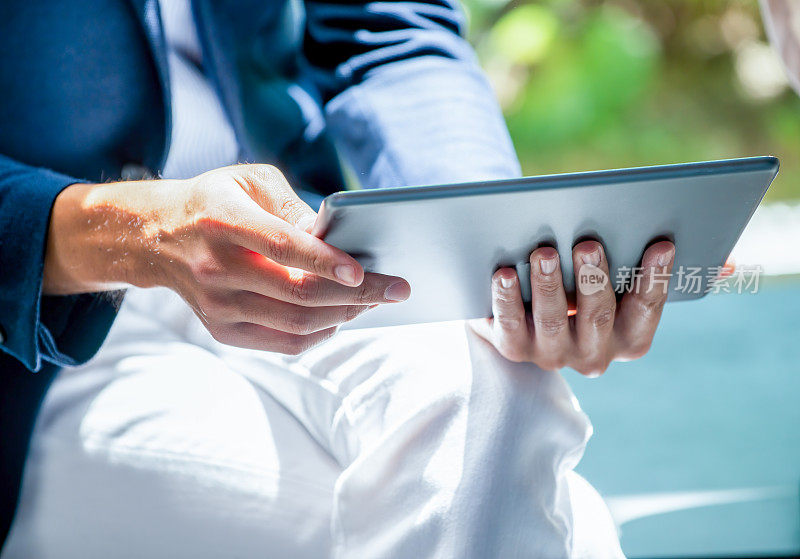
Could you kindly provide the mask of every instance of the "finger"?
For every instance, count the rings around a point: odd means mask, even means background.
[[[510,268],[501,268],[494,275],[492,279],[492,326],[495,346],[502,355],[512,361],[524,361],[529,359],[532,346],[532,339],[527,321],[518,278],[515,270]]]
[[[467,324],[476,335],[494,346],[493,320],[490,318],[482,318],[478,319],[472,319],[467,321]]]
[[[246,322],[293,334],[306,335],[336,326],[352,320],[372,307],[364,305],[350,305],[306,307],[273,299],[251,292],[235,292],[235,302],[229,306],[226,315],[226,319],[231,322]]]
[[[301,269],[351,287],[360,285],[364,277],[363,269],[357,261],[344,252],[266,212],[254,204],[243,204],[237,217],[237,225],[227,229],[229,240],[241,246],[283,265]]]
[[[554,370],[562,367],[573,343],[567,314],[568,308],[557,250],[551,247],[542,247],[535,250],[530,256],[534,350],[543,368]]]
[[[230,255],[226,263],[228,272],[221,280],[225,287],[253,292],[271,298],[307,307],[339,305],[369,305],[379,303],[401,302],[409,298],[411,291],[410,285],[402,278],[368,272],[359,286],[347,287],[314,274],[280,265],[249,251],[242,250],[238,255]]]
[[[619,358],[634,359],[645,354],[650,347],[668,295],[668,283],[674,261],[675,249],[674,244],[666,240],[654,244],[645,251],[642,261],[642,273],[636,276],[629,292],[624,295],[620,303],[617,322],[615,326]]]
[[[233,176],[242,188],[261,208],[304,231],[309,232],[315,222],[316,214],[308,205],[299,198],[281,171],[272,165],[260,164],[232,166]]]
[[[616,298],[609,277],[608,263],[602,245],[595,241],[584,241],[573,248],[573,265],[575,270],[576,292],[576,310],[575,321],[576,339],[580,356],[575,368],[583,374],[598,374],[604,371],[611,359],[613,351],[613,334],[616,309]]]
[[[244,348],[275,352],[292,355],[298,355],[317,345],[333,336],[337,331],[336,327],[330,328],[306,335],[293,334],[250,323],[239,323],[229,328],[223,333],[215,337],[219,341],[226,344]]]

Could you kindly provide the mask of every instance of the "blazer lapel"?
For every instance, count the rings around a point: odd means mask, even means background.
[[[167,56],[167,47],[162,24],[158,0],[129,0],[142,26],[147,39],[157,72],[162,95],[165,127],[164,132],[164,147],[157,171],[163,170],[171,141],[172,119],[170,83]]]

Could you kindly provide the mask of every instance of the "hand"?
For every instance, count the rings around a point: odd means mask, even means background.
[[[568,318],[568,305],[563,284],[557,251],[549,247],[538,248],[531,255],[532,314],[526,314],[516,272],[510,268],[500,268],[492,278],[493,304],[493,318],[469,323],[476,333],[491,343],[507,359],[517,362],[532,362],[546,370],[555,370],[568,366],[587,376],[597,376],[603,373],[613,360],[631,360],[643,356],[649,349],[667,297],[666,286],[661,282],[652,280],[654,273],[670,273],[674,259],[674,245],[666,240],[654,244],[645,251],[642,262],[642,274],[636,277],[635,283],[618,304],[610,280],[598,292],[576,290],[576,314]],[[572,254],[577,286],[580,268],[587,263],[596,266],[609,278],[609,270],[602,245],[594,241],[584,241],[575,246]]]
[[[57,197],[53,210],[45,262],[44,293],[60,294],[107,290],[132,285],[143,287],[166,286],[181,294],[216,339],[230,345],[294,354],[299,353],[333,335],[338,324],[351,320],[374,305],[405,300],[411,293],[407,281],[396,277],[365,273],[355,259],[308,233],[317,215],[297,197],[279,170],[267,165],[241,165],[217,169],[185,181],[161,180],[112,183],[100,185],[71,185]]]

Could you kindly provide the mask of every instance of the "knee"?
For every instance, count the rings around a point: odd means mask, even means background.
[[[463,444],[468,436],[476,446],[479,440],[488,454],[504,440],[536,451],[570,458],[573,463],[577,462],[591,433],[591,425],[562,376],[557,373],[543,371],[532,365],[510,362],[467,331],[461,323],[416,326],[390,331],[376,340],[373,350],[380,354],[376,369],[353,389],[343,401],[343,414],[348,420],[339,424],[340,430],[349,429],[357,440],[349,440],[350,455],[361,452],[391,436],[400,448],[415,449],[421,444]]]

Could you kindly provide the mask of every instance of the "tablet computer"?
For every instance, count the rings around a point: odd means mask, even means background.
[[[314,231],[325,241],[353,255],[367,270],[404,277],[411,285],[411,297],[405,302],[380,306],[345,325],[349,328],[384,326],[485,317],[491,316],[491,277],[500,266],[517,268],[525,299],[530,300],[529,255],[535,248],[546,244],[558,249],[567,294],[575,291],[571,251],[576,242],[591,238],[604,243],[611,281],[618,293],[624,291],[624,284],[634,274],[646,247],[656,240],[669,239],[676,244],[676,258],[669,284],[669,302],[704,296],[778,171],[779,161],[772,156],[522,178],[459,184],[337,192],[323,201]]]

